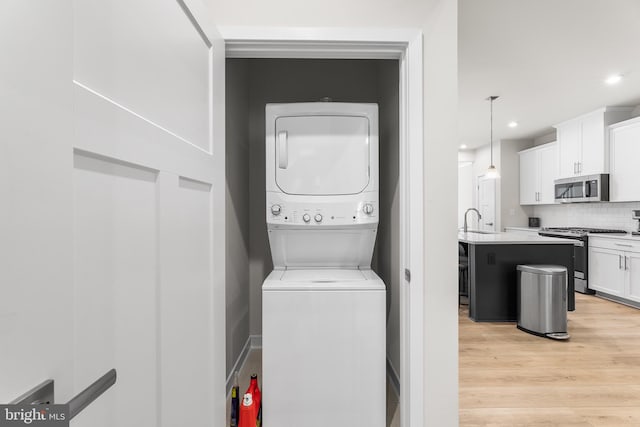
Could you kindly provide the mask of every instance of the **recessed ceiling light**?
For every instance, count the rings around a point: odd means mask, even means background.
[[[461,144],[460,147],[460,149],[466,149],[467,147],[467,145],[465,144]]]
[[[622,79],[622,75],[618,74],[616,74],[609,76],[605,81],[605,83],[609,85],[613,85],[619,83]]]
[[[517,127],[518,125],[518,123],[514,121],[512,121],[508,123],[508,127],[513,128]]]

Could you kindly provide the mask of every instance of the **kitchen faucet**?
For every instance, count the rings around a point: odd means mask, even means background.
[[[480,220],[482,217],[478,209],[474,208],[470,208],[466,210],[464,216],[464,231],[466,234],[468,229],[467,220],[467,215],[470,211],[474,211],[476,212],[478,216],[478,220]]]

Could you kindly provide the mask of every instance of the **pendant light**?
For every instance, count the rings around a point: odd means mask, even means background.
[[[490,142],[491,158],[491,162],[485,176],[490,179],[495,179],[500,178],[499,173],[493,162],[493,102],[500,96],[491,96],[486,99],[490,101]]]

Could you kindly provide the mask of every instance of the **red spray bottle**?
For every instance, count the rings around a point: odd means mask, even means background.
[[[261,392],[257,383],[257,374],[252,374],[250,384],[243,398],[240,408],[239,427],[256,427],[258,424],[258,419],[261,414],[260,408],[261,402]]]

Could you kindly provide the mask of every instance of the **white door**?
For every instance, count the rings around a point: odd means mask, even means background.
[[[627,201],[636,201],[640,199],[640,193],[638,183],[640,180],[640,173],[636,159],[640,150],[640,124],[636,123],[632,125],[612,129],[610,132],[610,201],[614,202]]]
[[[0,268],[0,276],[5,292],[0,303],[0,341],[4,342],[0,367],[0,398],[7,402],[48,377],[56,381],[56,401],[65,402],[112,367],[118,370],[117,384],[73,420],[75,426],[198,426],[223,425],[224,409],[224,222],[213,206],[224,206],[224,120],[220,106],[224,88],[224,47],[198,1],[61,1],[54,4],[15,0],[1,14],[2,51],[13,53],[9,75],[11,92],[3,92],[2,117],[8,118],[1,145],[2,200],[11,211],[3,209],[0,253],[9,268]],[[199,411],[184,411],[184,407],[198,407]]]
[[[537,204],[538,196],[538,150],[531,150],[525,152],[519,153],[520,171],[520,205],[530,205]]]
[[[628,287],[626,293],[628,298],[640,303],[640,253],[634,252],[626,252],[626,260],[625,266],[627,270],[627,285]]]
[[[578,175],[587,175],[603,173],[607,172],[608,165],[605,165],[605,144],[604,140],[605,136],[604,122],[602,113],[597,113],[582,118],[582,132],[581,155],[580,162],[578,166]]]
[[[65,400],[73,393],[73,316],[72,209],[72,151],[70,140],[74,132],[69,117],[72,111],[71,66],[73,57],[71,36],[72,10],[70,1],[43,2],[18,0],[0,1],[0,49],[2,56],[0,73],[0,214],[0,402],[8,403],[48,378],[55,378],[57,394]]]
[[[581,122],[577,120],[560,125],[557,130],[560,164],[560,178],[572,177],[578,174],[578,164],[581,157],[581,145],[582,131]]]
[[[496,231],[496,225],[495,212],[496,208],[495,204],[496,194],[496,180],[480,176],[478,179],[478,209],[482,217],[479,222],[479,229],[483,231]],[[470,228],[474,228],[471,225]]]
[[[559,175],[557,144],[550,144],[538,150],[538,204],[554,204],[554,181]]]
[[[614,296],[623,296],[625,279],[624,260],[623,252],[608,249],[593,247],[589,247],[589,287],[597,291],[601,291]]]

